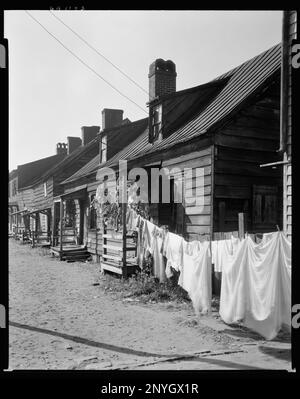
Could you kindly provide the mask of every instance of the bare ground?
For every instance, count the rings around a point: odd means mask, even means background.
[[[144,303],[137,298],[129,298],[116,289],[108,289],[110,277],[100,275],[99,264],[78,262],[72,263],[61,262],[50,256],[47,250],[33,249],[26,245],[22,245],[11,239],[9,245],[9,287],[10,291],[9,322],[10,350],[9,369],[18,369],[178,369],[290,369],[290,337],[282,334],[275,340],[267,342],[257,335],[237,326],[235,328],[225,325],[220,319],[216,310],[211,316],[195,317],[191,304],[183,301],[150,302]]]

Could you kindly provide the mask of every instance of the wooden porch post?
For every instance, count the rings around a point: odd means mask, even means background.
[[[242,239],[245,237],[245,213],[238,213],[238,224],[239,234],[239,238]]]
[[[18,215],[20,214],[16,214],[16,237],[18,234]]]
[[[38,242],[38,238],[37,240],[38,234],[38,223],[39,213],[36,212],[35,215],[35,228],[34,237],[35,235],[33,242],[33,248],[35,244],[35,242]]]
[[[124,202],[122,205],[122,223],[123,233],[122,231],[123,237],[122,236],[123,249],[122,253],[123,255],[122,260],[123,272],[122,274],[124,278],[127,278],[127,271],[126,252],[127,242],[126,219],[126,214],[127,204]]]
[[[52,211],[51,228],[51,245],[54,246],[55,246],[55,230],[56,214],[56,204],[57,203],[53,202]]]
[[[51,215],[51,209],[48,209],[46,213],[47,221],[47,240],[49,239],[50,241],[50,231]]]
[[[63,204],[63,200],[61,197],[60,204],[60,260],[62,260],[63,244],[63,211],[64,207]]]

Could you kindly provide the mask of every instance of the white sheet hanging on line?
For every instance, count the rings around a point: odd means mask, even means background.
[[[168,232],[164,241],[163,254],[167,259],[166,268],[166,275],[168,278],[172,277],[173,273],[171,269],[171,267],[177,271],[180,271],[182,266],[182,247],[183,241],[184,241],[182,237],[176,234],[169,232]]]
[[[165,282],[167,278],[166,275],[165,268],[165,264],[163,254],[163,248],[164,230],[160,228],[156,227],[153,232],[152,250],[153,262],[153,272],[154,276],[158,278],[161,283]]]
[[[150,253],[153,258],[153,275],[158,278],[160,282],[166,282],[165,264],[163,256],[163,248],[164,230],[158,227],[149,221],[145,222],[144,240],[144,244],[145,254]]]
[[[196,314],[203,313],[211,312],[211,299],[212,295],[211,280],[211,257],[209,241],[200,242],[198,241],[190,242],[183,241],[182,263],[182,267],[179,278],[178,284],[187,291],[192,301]]]
[[[228,259],[230,259],[232,255],[235,255],[240,245],[241,241],[237,238],[232,236],[230,239],[212,241],[212,246],[211,250],[212,254],[212,262],[214,265],[214,271],[217,272],[222,272],[223,266],[223,265],[228,263]]]
[[[272,233],[272,237],[268,236],[269,239],[256,245],[250,237],[246,237],[242,242],[237,252],[223,268],[221,289],[220,306],[220,315],[225,322],[229,324],[243,320],[244,325],[262,335],[267,340],[274,339],[284,324],[290,328],[291,316],[291,244],[282,232]]]

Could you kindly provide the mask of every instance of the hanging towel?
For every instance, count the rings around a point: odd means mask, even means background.
[[[176,271],[180,271],[182,267],[182,250],[183,238],[180,236],[170,232],[168,232],[165,238],[163,250],[163,255],[167,258],[166,269],[166,274],[167,278],[172,277],[173,273],[171,267]]]
[[[260,334],[266,339],[270,340],[275,338],[281,328],[286,325],[290,330],[291,308],[291,244],[282,232],[276,232],[258,244],[255,244],[250,237],[246,237],[242,242],[237,252],[223,268],[222,273],[222,279],[220,303],[220,315],[224,321],[228,324],[243,320],[244,325]]]
[[[179,278],[178,284],[187,291],[192,301],[194,309],[196,314],[211,312],[211,299],[212,295],[211,278],[211,260],[210,245],[209,241],[200,242],[196,241],[189,243],[184,241],[182,245],[183,250],[182,255],[182,267]]]

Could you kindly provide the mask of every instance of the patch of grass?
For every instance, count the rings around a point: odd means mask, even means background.
[[[112,276],[106,275],[103,276],[103,283],[105,290],[112,292],[122,298],[138,298],[142,302],[163,302],[168,301],[185,302],[189,302],[190,300],[186,291],[181,288],[177,283],[176,278],[170,279],[164,283],[160,283],[156,278],[146,273],[141,272],[126,280],[124,279],[118,279]]]

